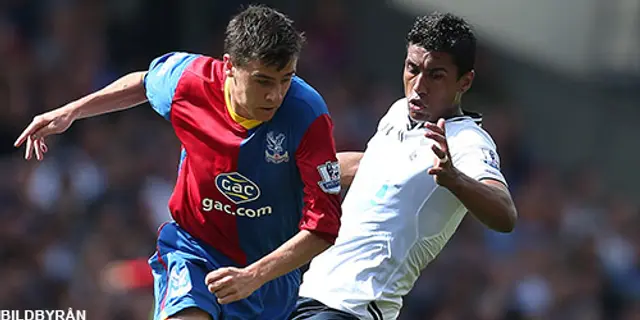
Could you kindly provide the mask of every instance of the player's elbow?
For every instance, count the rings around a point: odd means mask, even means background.
[[[513,200],[506,186],[500,183],[487,182],[485,183],[493,188],[492,196],[490,201],[488,201],[489,207],[483,207],[491,212],[486,212],[484,221],[487,226],[495,231],[503,233],[511,233],[515,228],[518,214]]]
[[[488,228],[494,231],[502,233],[511,233],[515,228],[517,217],[517,211],[513,202],[510,197],[506,196],[487,203],[488,206],[476,208],[476,211],[472,211],[473,215]]]
[[[341,172],[340,182],[341,188],[346,190],[347,189],[348,189],[353,181],[355,174],[342,174]]]
[[[340,166],[341,176],[341,187],[348,188],[351,184],[359,168],[360,161],[362,157],[363,153],[359,152],[342,152],[337,154],[337,158],[339,162]]]
[[[499,223],[497,223],[491,228],[494,230],[501,233],[511,233],[515,228],[516,223],[517,219],[517,210],[512,202],[503,209],[502,217],[499,221]]]

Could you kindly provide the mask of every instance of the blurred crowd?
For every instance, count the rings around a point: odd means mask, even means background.
[[[94,91],[127,72],[146,68],[153,58],[168,51],[181,49],[175,29],[185,20],[169,19],[179,2],[167,1],[167,6],[157,6],[151,1],[43,1],[3,0],[0,4],[0,178],[0,309],[86,309],[90,320],[147,319],[152,306],[152,288],[119,291],[105,284],[103,271],[112,262],[151,256],[155,247],[156,228],[170,217],[165,207],[176,177],[179,145],[168,122],[155,114],[147,104],[131,110],[75,123],[67,133],[48,140],[49,151],[42,163],[24,161],[22,152],[11,145],[33,116]],[[576,165],[575,172],[559,172],[553,165],[533,162],[518,116],[517,101],[498,100],[478,85],[464,103],[486,111],[485,126],[497,142],[505,174],[521,215],[514,233],[505,235],[486,230],[470,215],[439,258],[429,266],[406,302],[401,318],[405,320],[432,319],[470,319],[488,320],[517,319],[640,319],[640,257],[639,209],[625,199],[603,190],[597,167]],[[371,82],[361,76],[367,72],[352,69],[354,43],[343,30],[348,27],[348,15],[339,1],[309,1],[310,10],[293,15],[309,39],[298,72],[324,95],[335,122],[335,134],[339,150],[362,150],[388,106],[403,93],[397,89],[401,74],[391,75],[387,82]],[[214,24],[197,45],[213,55],[221,55],[222,23]],[[227,22],[223,13],[236,10],[237,4],[210,19]]]

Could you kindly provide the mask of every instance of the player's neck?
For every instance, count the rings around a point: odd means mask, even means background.
[[[233,98],[233,96],[231,96],[231,106],[230,106],[233,112],[238,115],[247,120],[255,120],[248,113],[246,108],[238,104]]]
[[[448,119],[457,117],[465,115],[460,104],[455,104],[457,105],[454,105],[448,110],[443,114],[442,118],[447,119]]]
[[[233,81],[228,81],[225,85],[225,95],[226,95],[225,99],[231,112],[238,116],[239,116],[246,120],[254,120],[249,114],[246,107],[239,104],[235,98],[234,91],[234,85]]]

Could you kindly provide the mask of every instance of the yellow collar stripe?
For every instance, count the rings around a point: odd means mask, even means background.
[[[224,86],[224,90],[225,104],[228,111],[231,117],[234,121],[242,126],[248,130],[256,127],[263,122],[256,120],[247,119],[239,115],[235,112],[231,106],[231,101],[229,89],[230,79],[226,78]]]

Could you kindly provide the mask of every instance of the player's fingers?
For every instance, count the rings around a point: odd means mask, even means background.
[[[444,136],[445,134],[444,129],[440,127],[436,124],[431,123],[427,122],[428,123],[425,123],[424,127],[436,133],[440,134]]]
[[[439,143],[440,146],[439,146],[442,151],[446,154],[448,154],[448,143],[445,135],[433,132],[425,132],[425,137],[432,139]]]
[[[207,287],[210,292],[214,294],[223,289],[224,283],[219,281],[217,281],[207,285]]]
[[[210,284],[217,281],[226,276],[228,271],[227,268],[222,268],[215,270],[208,273],[205,278],[205,284]]]
[[[48,150],[48,148],[46,144],[45,145],[45,141],[44,138],[40,138],[39,141],[40,139],[40,144],[41,150],[43,154],[47,152]]]
[[[446,152],[436,145],[432,145],[432,147],[431,148],[434,153],[439,159],[441,163],[448,161],[448,158]]]
[[[214,294],[218,300],[223,299],[230,297],[229,296],[235,295],[238,293],[238,289],[237,288],[233,286],[229,286],[215,292]]]
[[[31,159],[33,143],[31,136],[28,136],[26,142],[25,154],[25,158],[26,160],[30,160]]]
[[[234,302],[235,302],[244,298],[243,296],[236,292],[236,293],[231,294],[224,297],[221,297],[217,299],[219,304],[228,304]]]
[[[219,292],[219,291],[231,286],[233,279],[233,277],[229,276],[226,276],[226,277],[215,281],[208,284],[208,288],[211,293],[215,293]]]
[[[437,175],[443,172],[443,169],[440,167],[435,167],[431,168],[427,171],[429,175]]]
[[[45,122],[42,118],[38,117],[37,116],[21,134],[14,143],[14,147],[18,147],[24,143],[28,138],[30,136],[44,126]]]
[[[24,143],[35,129],[35,124],[32,122],[20,135],[14,143],[14,147],[18,147]]]
[[[425,133],[425,137],[433,140],[437,142],[441,145],[446,145],[447,142],[445,137],[443,135],[430,131],[429,131]]]
[[[41,161],[43,158],[43,154],[41,149],[40,140],[41,139],[38,139],[33,141],[33,146],[34,152],[36,156],[36,160]]]
[[[444,134],[445,131],[445,120],[442,118],[440,118],[437,123],[437,126],[441,129]]]

